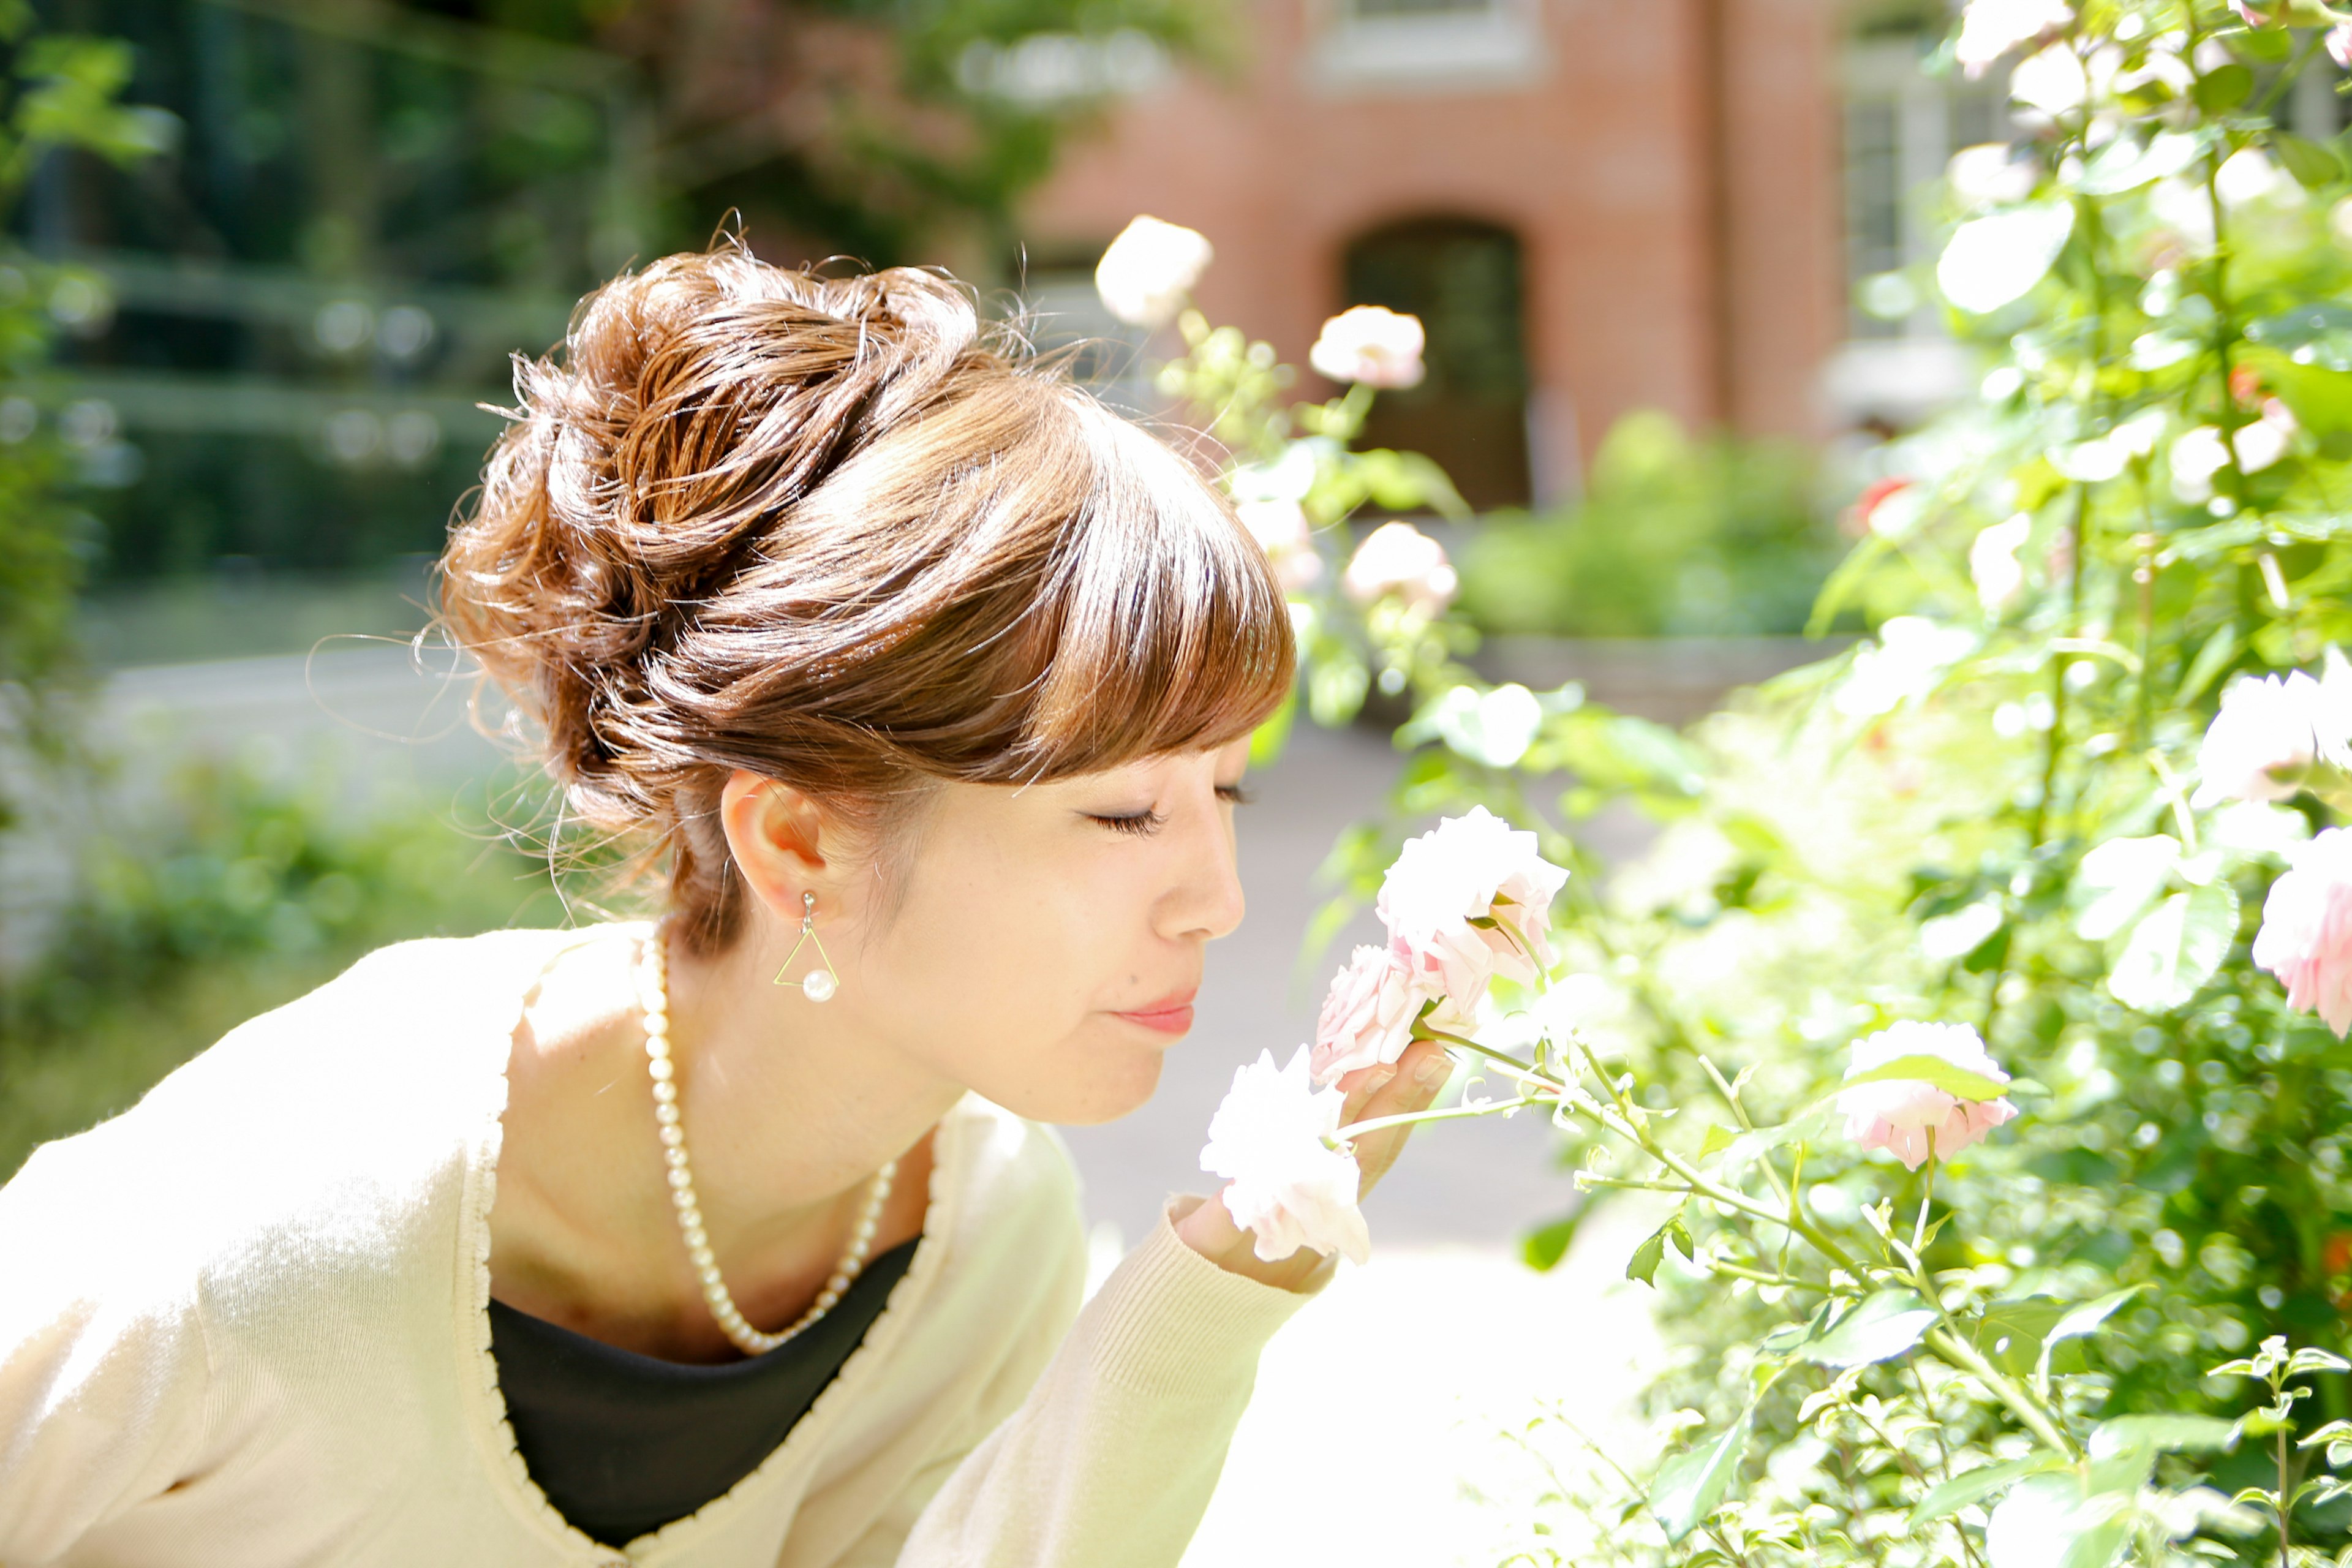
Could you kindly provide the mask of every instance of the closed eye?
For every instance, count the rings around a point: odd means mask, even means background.
[[[1256,797],[1238,784],[1217,785],[1215,792],[1219,798],[1225,803],[1237,805],[1251,804]]]
[[[1165,823],[1166,816],[1156,809],[1121,816],[1107,816],[1089,814],[1089,819],[1114,831],[1140,837],[1153,834]]]

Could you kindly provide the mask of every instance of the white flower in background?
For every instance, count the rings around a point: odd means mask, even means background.
[[[2023,588],[2025,578],[2018,555],[2031,532],[2032,518],[2021,512],[2002,522],[1990,525],[1979,532],[1969,550],[1970,574],[1982,607],[1988,615],[1998,616],[2015,601]]]
[[[2289,869],[2274,882],[2265,900],[2263,921],[2251,952],[2255,965],[2276,975],[2286,986],[2288,1006],[2298,1011],[2315,1011],[2340,1038],[2352,1029],[2352,832],[2331,827],[2288,851]]]
[[[1555,961],[1549,936],[1549,908],[1570,873],[1542,858],[1534,832],[1517,829],[1480,806],[1405,843],[1385,878],[1375,905],[1396,951],[1423,983],[1444,992],[1450,1011],[1471,1016],[1494,974],[1531,985]]]
[[[1857,647],[1832,699],[1836,710],[1849,718],[1866,719],[1886,713],[1933,689],[1944,671],[1976,648],[1976,635],[1960,628],[1945,626],[1922,616],[1895,616],[1880,625],[1875,643],[1866,642]]]
[[[2258,149],[2247,146],[2230,157],[2215,173],[2212,190],[2223,206],[2232,208],[2264,200],[2289,205],[2300,205],[2303,198],[2302,187]]]
[[[1922,1079],[1889,1079],[1844,1089],[1836,1097],[1837,1110],[1847,1117],[1846,1134],[1864,1149],[1886,1149],[1915,1171],[1930,1154],[1946,1159],[1974,1143],[2018,1113],[2006,1097],[1987,1101],[1965,1100]],[[1903,1020],[1854,1043],[1848,1079],[1906,1058],[1930,1057],[2001,1085],[2010,1076],[1992,1060],[1977,1031],[1969,1026]]]
[[[2330,648],[2321,680],[2297,670],[2282,677],[2242,678],[2224,693],[2219,711],[2201,742],[2198,762],[2200,783],[2190,803],[2200,809],[2229,800],[2267,802],[2287,799],[2303,785],[2298,775],[2316,763],[2352,768],[2352,667],[2339,651]]]
[[[2016,204],[2031,196],[2040,179],[2039,161],[2010,142],[1990,142],[1960,149],[1948,163],[1946,179],[1954,195],[1969,208]]]
[[[2299,427],[2292,413],[2280,399],[2265,398],[2260,417],[2239,428],[2231,438],[2242,471],[2250,474],[2266,468],[2285,456]]]
[[[2212,477],[2231,462],[2231,453],[2219,429],[2210,426],[2200,426],[2185,432],[2173,442],[2168,458],[2174,495],[2185,503],[2197,504],[2210,500],[2213,494]]]
[[[1313,369],[1335,381],[1361,384],[1381,389],[1402,389],[1418,384],[1423,377],[1424,331],[1418,318],[1375,306],[1357,306],[1326,321],[1308,357]]]
[[[2002,54],[2054,28],[2064,26],[2074,18],[2070,7],[2059,0],[1971,0],[1964,10],[1960,34],[1955,45],[1955,57],[1969,79],[1979,78]]]
[[[1360,1264],[1369,1258],[1369,1234],[1358,1204],[1361,1173],[1351,1154],[1331,1147],[1328,1141],[1339,1131],[1345,1096],[1336,1089],[1318,1089],[1310,1079],[1308,1048],[1302,1045],[1286,1066],[1277,1069],[1269,1051],[1236,1071],[1231,1089],[1211,1121],[1201,1168],[1231,1182],[1221,1197],[1237,1226],[1255,1234],[1254,1251],[1261,1260],[1276,1261],[1304,1247],[1342,1254]]]
[[[1434,983],[1417,976],[1406,957],[1395,948],[1366,945],[1356,948],[1350,961],[1335,974],[1318,1017],[1310,1063],[1316,1083],[1328,1085],[1359,1068],[1396,1062],[1411,1041],[1412,1026],[1424,1003],[1440,994]]]
[[[1213,246],[1200,232],[1146,216],[1138,216],[1104,252],[1096,270],[1096,287],[1106,308],[1120,321],[1157,330],[1173,319],[1213,258]]]
[[[2326,36],[2326,47],[2331,58],[2340,69],[2352,70],[2352,23],[2336,25]]]
[[[1392,521],[1377,529],[1360,544],[1343,574],[1342,588],[1356,603],[1368,605],[1391,594],[1399,596],[1409,610],[1429,618],[1441,615],[1451,603],[1458,588],[1458,577],[1439,543],[1409,524]]]
[[[1310,525],[1303,510],[1295,500],[1264,500],[1240,502],[1235,508],[1241,521],[1265,552],[1285,590],[1296,593],[1312,584],[1321,574],[1322,563],[1313,546]]]
[[[2010,89],[2011,99],[2053,117],[2066,115],[2082,107],[2090,93],[2090,82],[2081,58],[2065,44],[2055,44],[2023,60],[2012,73]]]

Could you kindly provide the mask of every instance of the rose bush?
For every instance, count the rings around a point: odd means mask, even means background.
[[[1340,722],[1375,689],[1412,705],[1392,817],[1347,830],[1331,858],[1339,920],[1376,899],[1411,826],[1485,805],[1568,870],[1535,984],[1494,971],[1475,1015],[1439,1023],[1426,997],[1411,1022],[1516,1091],[1444,1112],[1551,1115],[1583,1199],[1528,1241],[1532,1262],[1556,1263],[1596,1202],[1664,1205],[1632,1271],[1654,1287],[1675,1355],[1650,1394],[1659,1438],[1649,1461],[1585,1450],[1563,1422],[1523,1434],[1551,1467],[1526,1499],[1515,1563],[2101,1564],[2206,1560],[2314,1563],[2347,1545],[2345,1317],[2352,1303],[2352,969],[2340,656],[2352,633],[2352,182],[2342,148],[2295,135],[2281,110],[2347,18],[2309,2],[2242,11],[2223,0],[1975,0],[1960,11],[1946,65],[2009,78],[2019,129],[2008,145],[1964,154],[1938,199],[1948,240],[1919,279],[1984,358],[1979,395],[1868,457],[1855,544],[1816,605],[1815,626],[1858,614],[1870,635],[1681,734],[1601,710],[1578,690],[1493,687],[1465,668],[1466,630],[1398,588],[1351,596],[1328,570],[1294,595],[1309,714]],[[1407,455],[1352,451],[1369,391],[1289,407],[1274,351],[1191,316],[1162,386],[1214,419],[1237,498],[1297,500],[1331,564],[1349,562],[1356,514],[1454,509],[1442,478]],[[1392,1050],[1402,983],[1365,958],[1325,1016],[1324,1065]],[[1578,823],[1614,801],[1657,819],[1654,848],[1610,878],[1579,847]]]

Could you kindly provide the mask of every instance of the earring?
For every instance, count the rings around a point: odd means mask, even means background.
[[[831,999],[838,990],[838,981],[821,940],[816,934],[814,915],[815,899],[814,893],[803,891],[803,914],[800,938],[772,983],[778,985],[791,984],[784,977],[801,949],[812,942],[815,942],[821,964],[809,972],[798,984],[811,1002],[822,1003]]]

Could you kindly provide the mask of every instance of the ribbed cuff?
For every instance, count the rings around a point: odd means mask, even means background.
[[[1118,1264],[1087,1307],[1085,1316],[1097,1371],[1107,1380],[1150,1396],[1189,1398],[1222,1398],[1250,1385],[1263,1345],[1328,1281],[1333,1270],[1328,1260],[1305,1292],[1281,1289],[1230,1272],[1195,1252],[1177,1233],[1173,1225],[1204,1200],[1192,1194],[1170,1198],[1150,1236]]]

